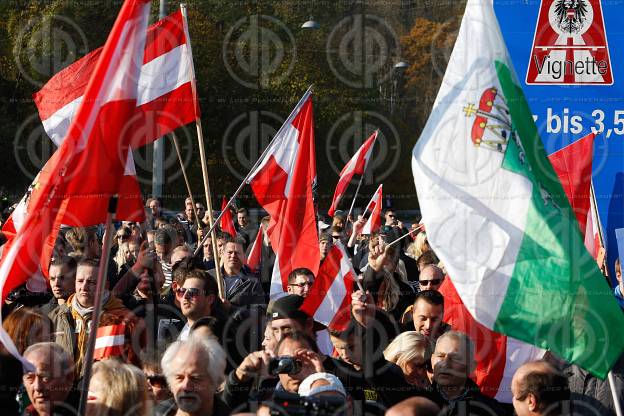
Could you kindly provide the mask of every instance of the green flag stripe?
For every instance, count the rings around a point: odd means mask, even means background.
[[[624,317],[597,265],[585,248],[578,226],[562,187],[547,157],[522,91],[515,83],[510,69],[503,63],[497,61],[496,70],[520,143],[509,140],[503,167],[525,176],[533,183],[532,200],[528,213],[525,232],[505,299],[500,309],[494,330],[553,351],[561,357],[582,367],[603,378],[624,350]]]

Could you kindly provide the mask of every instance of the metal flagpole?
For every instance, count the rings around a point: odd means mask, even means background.
[[[227,209],[232,205],[232,203],[240,193],[249,179],[255,172],[255,171],[263,161],[271,149],[277,137],[279,137],[289,120],[301,107],[305,101],[312,92],[312,85],[310,85],[300,100],[282,126],[275,135],[251,169],[228,202],[225,207],[217,217],[214,224],[211,225],[208,233],[212,232],[215,224],[219,222],[225,211]],[[202,245],[208,237],[208,234],[202,238]],[[199,252],[199,245],[194,254],[196,256]]]
[[[90,327],[87,346],[84,358],[84,373],[81,385],[81,392],[79,404],[79,415],[84,415],[89,386],[92,370],[93,359],[95,346],[102,308],[102,297],[105,287],[104,283],[107,275],[111,244],[111,237],[113,233],[112,221],[117,209],[118,195],[113,195],[109,200],[103,245],[103,251],[98,270],[94,307]]]
[[[214,230],[215,223],[213,216],[211,195],[207,167],[202,126],[200,117],[196,117],[196,128],[200,153],[200,157],[204,187],[210,230],[208,234],[211,238],[213,255],[215,262],[215,270],[219,296],[222,301],[226,301],[225,285],[221,273],[216,234]],[[191,84],[194,101],[194,106],[199,106],[194,66],[192,58],[192,51],[191,42],[188,29],[187,9],[185,4],[180,4],[182,14],[184,23],[184,27],[191,63],[190,61],[189,70],[191,77]],[[199,243],[195,252],[196,255],[203,246],[204,238],[202,238],[201,245]]]

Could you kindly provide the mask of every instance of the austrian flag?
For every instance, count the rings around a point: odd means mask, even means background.
[[[351,318],[350,310],[351,296],[356,275],[350,260],[342,244],[337,241],[332,247],[320,267],[310,294],[306,298],[300,309],[305,312],[316,321],[336,330],[345,330]]]
[[[248,181],[259,203],[269,214],[271,218],[267,232],[276,255],[270,291],[271,298],[282,296],[285,292],[289,273],[296,268],[305,267],[309,269],[316,275],[319,266],[320,256],[318,242],[317,224],[312,191],[312,186],[316,179],[314,132],[311,91],[307,91],[284,124],[277,133],[266,152],[265,156],[251,173]]]
[[[117,325],[113,325],[101,327],[98,328],[94,352],[94,360],[100,360],[111,357],[123,355],[123,350],[125,339],[125,325],[121,324]]]
[[[340,174],[340,177],[333,198],[332,205],[328,211],[328,215],[333,217],[336,210],[349,184],[355,175],[363,175],[372,154],[373,147],[378,135],[378,131],[375,131],[363,144],[344,167]]]

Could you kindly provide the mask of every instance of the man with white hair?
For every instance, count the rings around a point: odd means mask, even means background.
[[[25,410],[24,415],[40,416],[63,415],[75,414],[77,406],[77,397],[69,397],[72,390],[74,378],[74,364],[70,355],[58,344],[51,342],[43,342],[34,344],[27,348],[22,356],[34,366],[34,371],[28,371],[23,374],[23,383],[31,403]]]
[[[225,352],[214,337],[202,338],[192,335],[185,341],[177,341],[169,346],[162,357],[161,363],[163,371],[174,397],[164,402],[156,408],[155,414],[161,416],[193,416],[198,415],[218,416],[230,414],[230,409],[224,404],[216,393],[218,387],[224,379],[226,360]]]
[[[484,395],[474,381],[469,378],[476,367],[475,354],[475,348],[471,339],[465,333],[450,330],[441,335],[437,340],[434,352],[431,359],[434,387],[443,397],[445,405],[440,413],[441,416],[479,415],[505,415],[511,413],[506,411],[499,402]]]

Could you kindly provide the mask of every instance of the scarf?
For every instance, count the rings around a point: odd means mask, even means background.
[[[82,376],[84,361],[84,356],[86,349],[89,332],[89,328],[94,309],[94,306],[90,307],[84,307],[77,301],[75,293],[68,298],[68,304],[71,305],[70,310],[75,323],[76,342],[77,352],[75,356],[75,362],[76,374],[79,378]],[[107,289],[103,294],[102,299],[103,305],[102,312],[122,306],[121,302],[116,298],[111,296]]]

